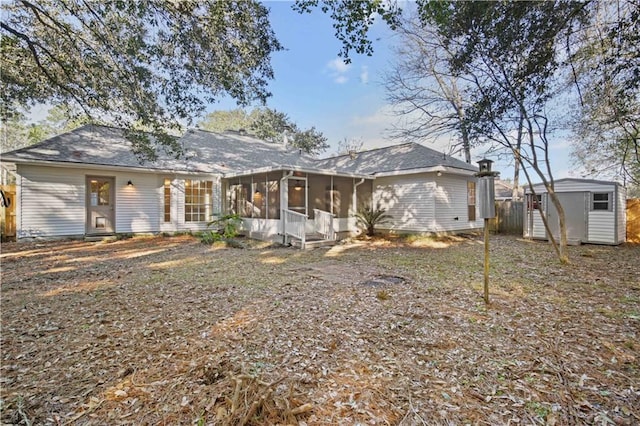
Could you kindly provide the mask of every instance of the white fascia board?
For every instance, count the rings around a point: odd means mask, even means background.
[[[21,165],[35,165],[61,168],[84,169],[97,169],[102,170],[125,171],[156,174],[197,175],[210,175],[221,176],[222,174],[218,172],[197,170],[169,169],[122,166],[86,163],[64,162],[57,162],[38,160],[19,160],[15,161],[9,160],[4,160],[3,163]]]
[[[436,173],[438,172],[457,175],[474,176],[478,171],[474,171],[463,169],[439,165],[437,166],[429,167],[425,168],[415,169],[398,170],[385,172],[375,173],[375,177],[384,177],[404,175],[426,173]]]
[[[373,180],[375,176],[344,172],[338,172],[334,170],[308,168],[296,166],[282,165],[284,166],[272,166],[238,172],[224,173],[223,178],[232,178],[252,175],[280,171],[292,171],[312,174],[345,177],[349,177]]]

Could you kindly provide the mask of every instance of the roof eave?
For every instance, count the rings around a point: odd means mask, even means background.
[[[277,166],[271,166],[247,170],[245,171],[224,173],[223,178],[232,178],[252,175],[272,172],[281,171],[291,171],[314,174],[356,178],[363,179],[369,179],[373,180],[375,176],[369,175],[338,171],[329,169],[319,169],[304,167],[289,165],[281,165]]]
[[[198,175],[221,175],[222,173],[215,171],[160,168],[113,165],[98,164],[97,163],[52,161],[33,159],[10,158],[3,157],[0,161],[5,164],[28,165],[35,165],[64,168],[93,169],[123,171],[131,171],[147,173],[164,173],[175,174]]]
[[[415,169],[409,169],[389,171],[375,173],[375,177],[386,177],[404,175],[412,174],[429,173],[435,173],[439,172],[443,173],[459,175],[470,176],[474,176],[478,171],[469,170],[455,167],[440,165],[435,166]]]

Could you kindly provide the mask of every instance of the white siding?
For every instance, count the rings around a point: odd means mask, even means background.
[[[590,211],[588,215],[588,242],[593,243],[616,243],[615,238],[615,213],[608,211]]]
[[[387,214],[391,215],[393,219],[390,224],[381,225],[380,228],[402,231],[432,231],[431,227],[435,220],[435,205],[434,198],[435,182],[426,180],[423,176],[400,176],[379,178],[374,181],[374,187],[373,198],[374,206],[378,205],[387,210]]]
[[[379,203],[381,207],[387,209],[387,213],[393,217],[392,224],[379,226],[380,228],[398,231],[425,232],[440,232],[479,228],[478,221],[469,222],[467,208],[467,177],[447,176],[438,177],[433,173],[420,174],[378,178],[374,181],[373,196],[374,205]]]
[[[117,172],[116,177],[116,233],[154,233],[160,231],[160,207],[163,202],[162,184],[156,174]],[[128,180],[132,180],[133,186],[127,186]]]
[[[221,211],[220,180],[218,176],[174,176],[163,174],[106,170],[86,168],[70,168],[28,165],[18,165],[18,202],[16,220],[18,238],[45,237],[82,236],[86,231],[86,190],[85,186],[86,176],[115,177],[115,233],[155,233],[163,231],[169,232],[207,229],[206,222],[198,223],[184,223],[184,179],[213,180],[213,212]],[[164,223],[164,196],[163,187],[165,178],[173,179],[171,198],[171,223]],[[129,179],[134,185],[126,185]]]
[[[479,217],[478,206],[478,193],[476,185],[476,221],[468,221],[468,210],[467,183],[470,178],[461,177],[450,175],[444,175],[440,177],[435,177],[437,187],[434,192],[435,204],[435,219],[432,225],[433,229],[439,231],[466,230],[478,227],[483,227],[483,219]]]
[[[57,237],[84,234],[86,217],[85,210],[85,173],[80,170],[68,170],[57,168],[27,165],[18,165],[17,172],[19,176],[18,195],[19,202],[16,216],[17,238],[42,237]]]

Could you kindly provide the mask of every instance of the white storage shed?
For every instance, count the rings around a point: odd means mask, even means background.
[[[605,181],[567,178],[555,181],[554,187],[564,209],[567,228],[567,236],[569,244],[587,243],[617,245],[625,242],[626,232],[626,190],[620,183]],[[526,205],[523,230],[524,237],[536,239],[549,239],[540,214],[537,210],[541,209],[547,216],[550,229],[556,239],[560,238],[558,214],[544,185],[541,183],[525,189]]]

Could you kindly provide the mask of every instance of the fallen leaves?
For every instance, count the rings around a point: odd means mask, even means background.
[[[105,244],[69,242],[2,244],[2,346],[0,373],[1,420],[12,424],[189,424],[510,424],[635,424],[640,422],[640,372],[638,368],[640,317],[640,246],[570,246],[573,264],[559,265],[548,244],[495,236],[491,242],[491,306],[482,303],[482,245],[470,238],[451,238],[426,244],[396,240],[355,241],[332,248],[308,251],[262,246],[252,249],[210,248],[188,237],[132,239]]]

